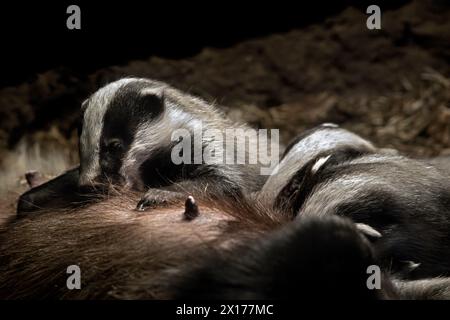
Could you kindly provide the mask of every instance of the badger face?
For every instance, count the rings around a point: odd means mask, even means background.
[[[276,174],[272,174],[267,180],[262,189],[259,197],[265,201],[273,202],[287,185],[290,180],[309,162],[321,154],[330,153],[334,150],[347,147],[360,151],[375,151],[375,147],[370,142],[355,134],[335,124],[330,123],[326,123],[305,131],[300,134],[288,145],[281,158],[281,161],[275,170]],[[317,170],[329,160],[326,156],[318,161],[311,169]]]
[[[144,79],[127,78],[112,83],[100,89],[84,102],[82,107],[83,113],[79,147],[80,157],[80,173],[79,184],[82,188],[106,182],[119,183],[126,182],[126,177],[134,175],[131,170],[137,171],[138,162],[128,159],[130,150],[140,143],[136,140],[137,132],[145,125],[153,122],[160,117],[164,110],[164,104],[162,96],[162,88],[160,83]]]

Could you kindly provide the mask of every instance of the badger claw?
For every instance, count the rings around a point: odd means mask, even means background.
[[[155,207],[156,205],[156,201],[153,199],[146,199],[144,198],[140,200],[137,205],[136,208],[137,211],[144,211],[149,208],[151,207]]]
[[[136,211],[145,211],[148,209],[169,205],[168,204],[184,196],[180,193],[166,190],[154,189],[150,189],[141,199],[138,203],[136,207]]]
[[[137,203],[136,210],[139,211],[144,211],[148,209],[153,208],[167,204],[167,200],[165,199],[150,198],[145,196]]]

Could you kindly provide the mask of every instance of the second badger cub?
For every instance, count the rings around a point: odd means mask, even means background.
[[[246,126],[233,123],[212,105],[203,100],[182,92],[162,82],[147,79],[133,78],[126,78],[111,83],[100,89],[82,104],[82,122],[80,137],[80,162],[78,184],[80,190],[91,189],[106,183],[125,185],[132,189],[145,191],[151,188],[158,189],[147,192],[137,206],[139,210],[183,196],[180,192],[191,192],[192,182],[200,190],[214,196],[223,196],[240,197],[248,191],[256,191],[263,185],[265,178],[261,175],[259,164],[231,164],[219,161],[212,163],[197,158],[199,148],[202,156],[205,148],[220,153],[227,159],[234,159],[233,149],[227,148],[214,135],[202,134],[209,130],[225,134],[225,130],[248,129]],[[179,156],[190,161],[179,163],[173,160],[173,147],[182,142],[186,137],[173,135],[177,129],[189,136],[190,155],[182,154],[186,151],[180,147]],[[40,189],[39,199],[31,198],[34,202],[39,200],[40,207],[45,206],[45,191],[45,185]],[[19,203],[28,201],[23,197]],[[34,195],[32,189],[28,196]],[[248,141],[251,145],[257,141]]]
[[[450,275],[450,181],[444,171],[424,161],[415,160],[398,154],[393,150],[376,148],[368,141],[338,126],[325,125],[313,129],[298,137],[288,149],[278,168],[278,172],[270,177],[263,188],[260,196],[272,205],[281,207],[300,219],[311,217],[335,215],[347,217],[363,227],[372,237],[376,254],[383,266],[404,277],[416,279],[428,277]]]

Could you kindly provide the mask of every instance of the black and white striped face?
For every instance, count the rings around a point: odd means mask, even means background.
[[[151,123],[158,122],[164,112],[163,87],[161,83],[143,79],[128,78],[111,83],[95,92],[83,105],[84,112],[80,138],[80,177],[79,182],[80,186],[91,186],[100,182],[129,183],[128,178],[137,175],[139,163],[139,152],[149,146],[142,141],[147,140],[158,139],[158,135],[144,130]],[[148,135],[145,140],[139,136],[139,131],[146,131]]]
[[[305,131],[299,135],[289,144],[284,153],[280,162],[275,170],[276,174],[272,174],[267,180],[260,193],[260,197],[269,201],[274,201],[278,195],[295,174],[301,170],[307,163],[321,154],[330,153],[334,150],[349,147],[355,150],[370,150],[375,151],[375,147],[370,142],[355,134],[335,124],[330,123],[326,123]],[[328,161],[327,155],[324,158],[318,159],[317,163],[310,169],[316,171]]]

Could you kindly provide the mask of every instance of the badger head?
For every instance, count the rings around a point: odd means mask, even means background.
[[[79,186],[84,187],[90,187],[107,182],[131,184],[138,189],[142,183],[139,177],[139,168],[147,154],[167,138],[162,136],[168,124],[163,122],[165,105],[163,96],[164,84],[146,79],[126,78],[109,84],[95,92],[82,106],[82,120],[79,149],[80,155],[80,171]]]

